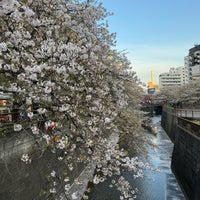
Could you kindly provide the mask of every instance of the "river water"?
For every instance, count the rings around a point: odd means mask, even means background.
[[[171,163],[171,157],[173,149],[173,144],[168,137],[162,128],[160,124],[160,120],[161,120],[160,116],[156,116],[152,118],[152,122],[157,125],[158,134],[155,136],[148,133],[152,142],[156,145],[153,147],[148,147],[148,151],[149,157],[147,161],[151,166],[158,170],[154,170],[148,169],[144,170],[144,177],[139,179],[134,179],[132,172],[126,171],[122,174],[125,178],[129,180],[131,185],[133,188],[138,187],[137,200],[185,200],[184,196],[172,172],[170,167]],[[89,200],[120,200],[120,194],[116,188],[109,188],[110,183],[113,178],[112,178],[91,188],[91,192],[89,194]]]

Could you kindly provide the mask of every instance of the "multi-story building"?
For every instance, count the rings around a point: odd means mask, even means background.
[[[159,82],[160,88],[168,86],[179,86],[183,85],[188,82],[188,76],[187,69],[184,67],[179,67],[177,68],[171,68],[170,67],[169,72],[166,72],[159,75]]]
[[[188,68],[184,67],[178,67],[177,69],[176,67],[177,73],[180,73],[181,79],[181,85],[183,85],[189,82],[189,73]]]
[[[190,81],[199,79],[200,81],[200,45],[198,44],[199,45],[194,45],[194,47],[190,49],[189,48],[189,53],[184,59],[184,67],[172,68],[170,68],[169,72],[163,73],[159,75],[159,82],[160,88],[167,86],[171,86],[175,85],[178,86],[183,85],[189,82]]]
[[[187,71],[188,81],[191,80],[191,76],[189,68],[191,67],[189,67],[190,63],[189,55],[188,55],[186,56],[185,56],[184,60],[184,64],[185,68]]]
[[[188,56],[185,57],[185,67],[188,69],[189,73],[189,80],[193,80],[200,79],[200,45],[195,45],[193,48],[189,49],[189,52]]]

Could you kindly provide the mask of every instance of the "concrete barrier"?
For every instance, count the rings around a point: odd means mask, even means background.
[[[165,131],[172,142],[174,143],[175,139],[175,137],[177,130],[177,116],[173,115],[173,113],[168,111],[163,110],[162,112],[161,125]]]
[[[183,192],[185,195],[186,199],[191,200],[199,200],[200,198],[200,140],[200,125],[194,124],[190,120],[178,117],[172,112],[168,110],[164,110],[162,113],[161,125],[167,134],[174,144],[174,147],[172,155],[172,161],[171,166],[172,170],[176,177],[178,182],[181,187]]]
[[[58,160],[58,155],[52,153],[50,149],[46,149],[43,153],[38,146],[33,137],[25,132],[19,132],[14,134],[9,138],[1,138],[0,141],[0,199],[3,200],[34,200],[55,199],[48,193],[49,189],[49,183],[46,177],[54,169],[58,174],[63,172],[64,169],[66,172],[66,165],[62,162]],[[82,173],[86,165],[79,163],[75,163],[73,172],[68,172],[70,179],[70,184],[73,184],[74,180]],[[23,153],[27,153],[31,156],[32,160],[31,164],[26,164],[20,160]],[[41,190],[47,191],[46,196],[40,196]],[[64,191],[64,184],[61,191]]]

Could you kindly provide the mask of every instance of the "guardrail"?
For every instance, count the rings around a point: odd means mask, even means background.
[[[200,109],[174,109],[174,114],[179,117],[194,118],[200,118]]]
[[[189,120],[181,118],[178,118],[178,126],[179,126],[184,129],[191,133],[192,134],[198,137],[200,137],[200,125],[197,124]]]
[[[31,119],[27,116],[27,112],[23,110],[18,110],[18,112],[0,112],[0,136],[4,136],[8,134],[8,133],[12,133],[14,130],[14,124],[23,124],[23,125],[25,128],[30,121],[31,121],[38,124],[41,128],[41,125],[44,121],[44,119],[41,114],[40,116],[35,110],[30,111],[34,113],[32,118]]]
[[[196,119],[200,119],[200,109],[186,109],[176,108],[169,106],[165,106],[167,105],[163,106],[163,109],[164,111],[172,113],[172,114],[177,116],[179,117],[192,118]]]

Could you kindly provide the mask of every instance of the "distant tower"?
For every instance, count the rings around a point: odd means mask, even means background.
[[[153,94],[155,91],[154,76],[154,72],[152,69],[151,74],[151,80],[152,81],[148,82],[148,91],[147,89],[148,94]]]
[[[151,81],[154,86],[154,71],[152,69],[151,74]]]

